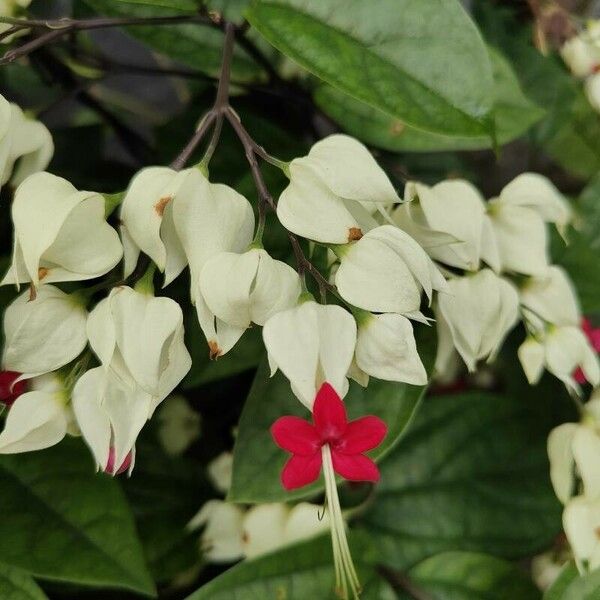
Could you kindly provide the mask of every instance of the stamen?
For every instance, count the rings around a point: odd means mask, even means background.
[[[323,470],[325,482],[327,508],[329,512],[336,582],[336,592],[341,599],[347,600],[349,588],[354,600],[358,599],[361,588],[360,583],[352,559],[346,535],[345,523],[342,513],[337,489],[329,444],[324,444],[322,448]]]

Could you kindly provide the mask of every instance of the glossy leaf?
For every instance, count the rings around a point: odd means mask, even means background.
[[[382,110],[397,119],[424,130],[454,135],[483,136],[491,130],[485,119],[493,104],[491,66],[482,38],[457,0],[442,0],[432,3],[419,0],[380,0],[376,3],[353,0],[260,0],[253,3],[246,15],[253,26],[275,47],[324,81],[357,99]]]
[[[22,570],[0,563],[0,597],[4,600],[47,600],[47,597],[35,582],[32,577]]]
[[[40,578],[101,587],[125,588],[149,596],[154,595],[154,586],[147,570],[129,507],[116,481],[103,474],[95,474],[92,459],[80,440],[67,439],[53,449],[17,455],[0,456],[0,557],[5,563],[19,567]]]

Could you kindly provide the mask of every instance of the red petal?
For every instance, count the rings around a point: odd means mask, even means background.
[[[574,372],[573,376],[577,383],[582,384],[588,383],[587,382],[587,380],[581,368],[576,368],[578,369]]]
[[[320,473],[322,462],[322,457],[320,452],[316,452],[311,456],[304,456],[294,455],[288,460],[283,469],[281,475],[281,481],[285,490],[292,490],[309,484],[315,481],[318,477]]]
[[[21,373],[10,371],[0,371],[0,402],[10,407],[20,395],[27,391],[27,381],[23,380],[16,383],[15,382],[21,375]]]
[[[369,458],[360,454],[351,455],[339,453],[332,449],[332,461],[334,469],[337,473],[346,479],[352,481],[366,481],[377,482],[380,477],[379,471],[377,465]]]
[[[329,383],[325,382],[318,391],[313,408],[313,420],[318,434],[323,442],[332,442],[339,439],[343,434],[346,429],[347,423],[347,419],[345,407],[343,402],[335,390]]]
[[[292,416],[286,416],[280,418],[272,425],[270,430],[275,443],[281,448],[294,454],[301,455],[311,455],[318,451],[321,445],[320,439],[314,426],[308,422],[298,417]]]
[[[338,452],[349,454],[359,454],[377,447],[383,440],[387,433],[387,426],[383,420],[375,416],[365,416],[348,423],[346,430],[340,440],[331,446]]]

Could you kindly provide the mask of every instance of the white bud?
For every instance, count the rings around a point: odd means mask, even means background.
[[[597,569],[600,564],[600,539],[597,532],[600,528],[600,498],[590,499],[582,495],[571,500],[565,508],[563,515],[563,525],[578,567],[581,572]]]
[[[353,138],[339,133],[323,139],[314,145],[307,156],[295,159],[290,164],[290,183],[280,197],[277,208],[278,218],[287,229],[301,236],[318,242],[340,244],[357,239],[368,229],[377,225],[366,206],[372,203],[381,207],[398,202],[399,198],[387,176],[375,161],[365,146]]]
[[[323,382],[328,381],[342,398],[348,390],[347,373],[351,365],[356,343],[356,324],[354,318],[345,310],[339,306],[318,304],[312,300],[290,309],[277,313],[266,322],[263,331],[263,338],[268,354],[272,375],[279,368],[290,381],[293,393],[311,410],[317,392]]]
[[[93,192],[77,191],[68,181],[47,173],[37,173],[27,178],[16,191],[12,207],[12,215],[15,235],[12,265],[1,284],[31,282],[36,286],[43,283],[84,280],[101,276],[111,270],[121,259],[123,250],[116,231],[107,224],[104,218],[105,202],[102,196]]]
[[[3,358],[3,368],[24,374],[27,378],[56,370],[75,359],[83,350],[87,344],[86,327],[87,312],[77,299],[71,297],[52,285],[41,286],[35,300],[31,301],[27,292],[19,296],[7,308],[4,315],[4,326],[5,344]]]
[[[379,315],[367,315],[359,324],[356,348],[356,362],[359,368],[367,374],[384,380],[404,382],[416,385],[425,385],[427,381],[427,375],[418,353],[411,323],[407,318],[398,314],[381,314]]]
[[[518,357],[528,381],[532,386],[538,383],[543,373],[545,360],[545,349],[542,343],[541,343],[533,337],[528,336],[518,349]]]
[[[585,82],[585,90],[586,96],[590,104],[595,111],[600,112],[600,73],[595,73],[587,78]]]
[[[211,482],[215,488],[215,489],[224,494],[228,492],[231,486],[233,471],[233,454],[230,452],[223,452],[211,461],[207,467],[207,472]]]
[[[123,200],[120,213],[121,223],[126,232],[123,236],[123,242],[126,247],[126,256],[125,277],[134,270],[140,250],[149,256],[161,272],[165,272],[165,285],[174,280],[183,270],[187,264],[187,259],[175,228],[173,217],[173,198],[190,171],[178,172],[166,167],[149,167],[138,172],[132,180]]]
[[[433,290],[442,291],[446,289],[446,282],[436,266],[414,239],[398,228],[391,225],[383,225],[370,231],[360,240],[342,249],[340,266],[335,275],[335,282],[341,296],[352,305],[374,312],[393,312],[402,314],[417,313],[420,307],[422,290],[431,301]]]
[[[183,318],[180,306],[173,300],[139,292],[127,287],[120,287],[112,290],[109,296],[98,304],[90,314],[87,323],[87,331],[90,344],[106,371],[110,372],[126,388],[135,389],[140,388],[153,398],[148,418],[158,405],[179,383],[191,368],[191,358],[184,344]]]
[[[199,414],[190,407],[186,399],[183,396],[175,395],[167,398],[162,405],[157,416],[158,424],[158,437],[163,447],[168,454],[173,456],[177,456],[181,454],[199,437],[201,429],[201,418]]]
[[[561,48],[560,53],[564,61],[575,76],[580,78],[584,78],[593,73],[595,68],[600,64],[600,49],[592,43],[585,31],[584,32],[581,34],[573,37],[565,42]]]
[[[275,313],[295,306],[301,291],[300,280],[295,270],[285,263],[272,259],[264,249],[252,249],[242,254],[237,254],[229,252],[219,253],[208,260],[202,270],[200,277],[200,290],[209,309],[215,316],[232,326],[245,329],[253,322],[261,326]]]
[[[551,430],[548,439],[547,447],[550,464],[550,477],[556,495],[563,504],[567,502],[572,497],[575,490],[574,472],[573,439],[579,425],[574,423],[565,423]]]
[[[518,295],[515,287],[487,268],[475,274],[448,280],[448,293],[438,296],[436,313],[440,314],[450,330],[454,345],[470,371],[474,371],[478,360],[488,358],[493,359],[508,333],[518,320]]]

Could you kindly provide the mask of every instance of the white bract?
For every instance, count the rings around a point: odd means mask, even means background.
[[[420,245],[406,233],[393,225],[383,225],[371,230],[358,241],[343,247],[339,251],[340,265],[335,275],[335,283],[341,296],[352,305],[373,312],[391,312],[403,314],[410,317],[419,313],[422,291],[431,302],[433,290],[442,291],[446,290],[446,283],[441,273]]]
[[[427,375],[418,353],[411,323],[407,318],[398,314],[383,314],[375,315],[365,312],[359,320],[355,359],[357,367],[365,373],[383,380],[404,382],[416,385],[425,385],[427,381]]]
[[[290,381],[292,391],[307,408],[311,409],[317,392],[323,382],[328,381],[342,398],[348,390],[347,374],[354,354],[357,331],[355,320],[348,312],[339,306],[318,304],[313,301],[306,301],[298,306],[276,314],[267,321],[263,329],[263,338],[267,350],[272,376],[278,368]]]
[[[581,573],[593,570],[600,566],[600,539],[597,533],[600,529],[600,498],[589,498],[581,496],[573,499],[567,504],[563,513],[563,526],[573,552],[577,566]]]
[[[210,480],[216,490],[224,494],[227,493],[231,486],[233,471],[233,454],[230,452],[223,452],[210,462],[207,467],[207,472]]]
[[[572,37],[564,43],[560,51],[562,58],[575,76],[580,78],[584,78],[593,73],[600,64],[600,45],[597,40],[600,34],[600,25],[598,21],[589,21],[586,28],[577,35]]]
[[[67,393],[58,377],[50,375],[32,379],[30,383],[30,391],[19,396],[11,407],[7,416],[4,429],[0,435],[0,454],[10,454],[40,450],[53,446],[62,440],[67,433],[75,433],[72,422],[73,416],[68,401]]]
[[[494,238],[490,231],[489,217],[487,217],[485,203],[479,191],[471,184],[463,180],[448,180],[431,187],[417,182],[408,182],[405,189],[405,202],[395,209],[392,217],[398,226],[409,234],[426,250],[430,257],[451,266],[472,271],[478,269],[482,258],[492,266],[497,267],[497,251]]]
[[[184,396],[174,395],[167,398],[163,403],[157,415],[158,425],[157,435],[163,447],[168,455],[177,456],[181,454],[200,436],[201,426],[201,418],[199,414],[191,408]]]
[[[103,369],[111,374],[125,388],[142,391],[152,397],[148,418],[158,405],[179,383],[191,368],[191,358],[184,344],[183,316],[180,306],[169,298],[157,297],[122,286],[113,289],[108,297],[101,301],[89,315],[87,329],[90,345],[100,360]]]
[[[586,96],[590,104],[596,111],[600,112],[600,73],[595,73],[587,78],[585,82],[585,90]]]
[[[347,135],[334,134],[316,143],[307,156],[295,159],[289,165],[290,183],[281,195],[277,207],[278,218],[287,229],[306,238],[323,243],[343,244],[358,239],[366,230],[377,225],[371,215],[372,210],[396,203],[399,199],[390,181],[364,145]]]
[[[444,336],[450,335],[454,346],[461,356],[470,371],[474,371],[478,360],[488,358],[493,359],[508,333],[518,321],[518,295],[514,286],[487,268],[475,274],[453,278],[448,281],[448,293],[438,295],[436,310],[438,318],[438,335],[440,339],[436,361],[442,370],[448,359],[447,354],[452,347]]]
[[[540,330],[533,336],[528,336],[518,350],[519,359],[530,384],[535,385],[540,380],[544,367],[562,381],[571,390],[579,393],[579,387],[573,376],[577,368],[581,368],[588,382],[595,386],[600,383],[600,368],[596,354],[585,335],[579,327],[573,326],[549,326],[544,330]]]
[[[208,260],[204,266],[200,275],[200,290],[208,308],[215,316],[233,327],[245,329],[253,322],[261,326],[275,313],[295,306],[301,291],[300,280],[295,270],[285,263],[272,259],[264,249],[252,249],[242,254],[227,252],[217,254]]]
[[[216,358],[231,349],[244,332],[243,328],[230,326],[215,316],[206,305],[200,289],[200,275],[207,260],[220,252],[229,252],[240,253],[247,249],[252,239],[254,231],[254,214],[248,200],[227,185],[213,184],[197,169],[191,169],[180,186],[173,201],[173,216],[175,227],[189,264],[191,280],[191,296],[196,308],[200,325],[206,337],[212,357]]]
[[[4,316],[4,330],[5,342],[2,363],[4,369],[19,372],[26,378],[56,370],[75,359],[85,348],[87,341],[86,328],[87,312],[78,299],[68,295],[52,285],[41,286],[35,300],[30,301],[28,292],[22,294],[7,307]]]
[[[122,258],[122,247],[116,231],[107,224],[104,218],[105,201],[101,195],[93,192],[77,191],[68,181],[47,173],[37,173],[29,177],[17,188],[12,207],[12,215],[14,226],[14,246],[11,266],[1,284],[31,282],[35,287],[42,283],[84,280],[101,276],[111,270]]]
[[[148,167],[138,172],[132,180],[123,199],[120,214],[122,237],[125,250],[125,276],[130,275],[135,268],[140,251],[148,255],[166,277],[163,285],[167,285],[181,273],[187,264],[187,259],[175,228],[173,213],[173,199],[190,170],[178,172],[166,167]]]

